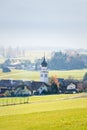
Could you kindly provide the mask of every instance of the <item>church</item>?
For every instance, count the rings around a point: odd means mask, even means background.
[[[48,76],[47,63],[44,55],[44,58],[41,64],[40,79],[40,81],[43,82],[48,83]]]

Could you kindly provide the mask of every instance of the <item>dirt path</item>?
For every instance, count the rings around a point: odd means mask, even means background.
[[[51,102],[63,100],[67,100],[79,98],[87,98],[87,93],[84,93],[84,94],[76,96],[67,97],[63,98],[52,99],[50,100],[40,100],[35,102],[31,102],[31,101],[28,103],[42,103]]]

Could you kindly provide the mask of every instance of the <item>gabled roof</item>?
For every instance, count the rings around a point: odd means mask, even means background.
[[[31,88],[32,90],[36,90],[40,88],[42,85],[43,84],[48,87],[49,85],[44,82],[36,81],[32,81],[31,84]]]

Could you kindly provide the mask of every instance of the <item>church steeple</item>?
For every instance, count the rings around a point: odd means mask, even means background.
[[[45,54],[44,53],[44,57],[42,62],[41,65],[40,78],[41,81],[44,82],[48,83],[48,76],[47,63],[45,58]]]
[[[44,54],[44,58],[41,64],[42,67],[47,67],[47,63],[45,59],[45,55]]]

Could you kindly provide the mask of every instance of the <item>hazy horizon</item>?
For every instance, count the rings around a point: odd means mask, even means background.
[[[61,0],[63,1],[55,0],[46,0],[42,1],[38,0],[31,0],[33,1],[27,0],[14,0],[16,1],[8,0],[2,0],[4,1],[0,1],[0,45],[10,46],[8,45],[10,45],[14,47],[17,46],[40,47],[44,47],[50,49],[50,47],[59,48],[64,48],[79,49],[84,48],[82,49],[87,49],[87,9],[86,4],[87,6],[87,1],[85,0],[65,0],[67,1]]]

